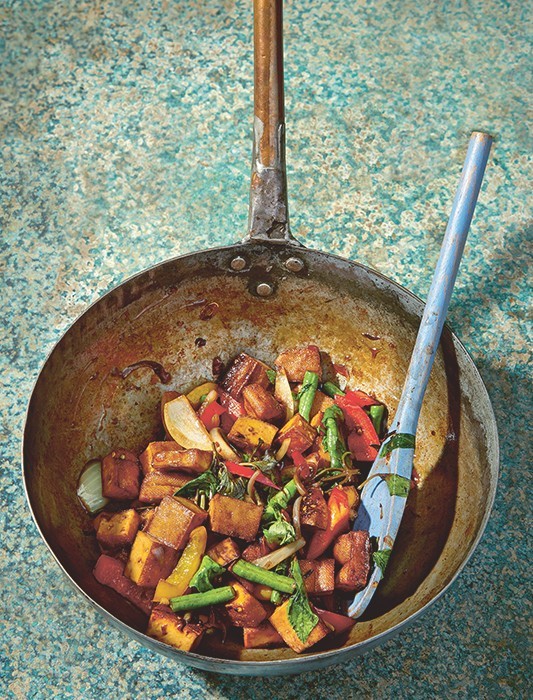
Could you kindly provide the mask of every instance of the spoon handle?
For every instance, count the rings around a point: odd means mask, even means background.
[[[363,614],[384,574],[401,522],[409,490],[412,471],[416,432],[421,406],[441,334],[458,268],[480,188],[492,140],[488,134],[474,132],[471,137],[463,170],[420,326],[400,401],[388,436],[384,441],[362,487],[361,502],[352,529],[366,531],[375,544],[372,573],[364,589],[356,593],[347,613],[357,619]]]
[[[391,430],[403,433],[415,434],[423,399],[448,309],[459,266],[481,185],[493,138],[489,134],[481,132],[472,132],[463,169],[428,296],[401,397]]]

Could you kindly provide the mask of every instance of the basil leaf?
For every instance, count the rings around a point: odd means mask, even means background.
[[[312,610],[309,603],[298,560],[295,558],[291,564],[291,573],[296,583],[296,591],[289,600],[288,611],[288,618],[291,625],[300,640],[305,643],[312,631],[319,622],[319,618]]]
[[[382,573],[383,574],[388,563],[392,549],[385,549],[383,550],[379,550],[373,553],[372,557],[374,562],[376,566],[380,568]]]
[[[189,583],[190,588],[195,588],[200,592],[205,592],[214,588],[213,582],[216,577],[222,575],[226,570],[209,557],[210,556],[205,555],[198,570]]]
[[[378,456],[384,457],[390,454],[394,449],[401,448],[415,448],[415,436],[407,433],[397,433],[387,442],[383,445]]]
[[[325,426],[328,419],[332,419],[336,420],[338,418],[342,420],[344,419],[343,413],[339,406],[335,405],[327,407],[325,411],[323,417],[322,422]]]
[[[296,540],[296,534],[293,525],[285,520],[279,512],[278,517],[266,528],[263,530],[263,534],[268,544],[272,546],[281,546],[292,542]]]
[[[410,480],[406,478],[396,474],[388,474],[383,476],[386,482],[391,496],[398,496],[406,498],[408,496],[410,489]]]
[[[276,371],[274,370],[268,369],[267,371],[266,369],[266,374],[271,384],[275,384],[276,378]]]
[[[231,476],[227,468],[224,466],[218,470],[218,484],[216,487],[216,492],[236,499],[242,499],[247,491],[247,483],[240,477],[235,478]]]
[[[209,499],[216,493],[217,487],[217,479],[215,475],[212,471],[206,471],[196,478],[186,484],[176,491],[174,495],[192,499],[199,491],[205,492]]]

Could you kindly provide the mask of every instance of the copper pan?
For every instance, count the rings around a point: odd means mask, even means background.
[[[455,579],[470,557],[484,530],[495,494],[498,469],[498,440],[494,415],[485,387],[468,353],[449,329],[445,329],[421,414],[415,462],[420,481],[410,495],[402,527],[384,581],[365,616],[350,633],[300,656],[288,650],[244,650],[235,643],[213,642],[200,653],[183,653],[145,636],[146,618],[115,592],[98,584],[91,574],[98,552],[89,522],[76,497],[77,480],[85,462],[119,446],[138,452],[160,433],[158,406],[162,391],[177,387],[181,391],[212,377],[213,357],[225,362],[242,350],[271,363],[280,349],[313,341],[334,363],[346,367],[352,385],[377,395],[395,412],[424,304],[396,283],[360,264],[301,246],[289,232],[286,197],[280,0],[255,0],[255,133],[249,234],[243,243],[182,256],[165,262],[131,278],[101,298],[79,317],[54,348],[38,378],[28,408],[23,447],[24,477],[28,500],[36,523],[53,556],[79,592],[111,622],[144,645],[184,663],[209,671],[247,675],[277,675],[319,668],[362,653],[397,632],[429,607]],[[124,380],[113,371],[144,359],[158,361],[173,375],[170,386],[158,383],[150,369],[139,369]]]

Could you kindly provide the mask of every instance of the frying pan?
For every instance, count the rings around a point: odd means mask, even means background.
[[[91,574],[98,552],[90,521],[76,498],[77,480],[86,462],[118,446],[139,452],[160,433],[158,406],[162,391],[174,387],[186,392],[242,350],[272,363],[280,349],[313,342],[338,369],[348,375],[351,385],[375,394],[395,412],[424,304],[401,286],[363,265],[302,246],[290,234],[286,190],[281,28],[281,0],[254,0],[255,81],[255,118],[249,232],[244,242],[174,258],[134,276],[104,296],[79,317],[54,348],[40,372],[30,400],[24,434],[23,471],[28,501],[37,525],[53,556],[79,592],[116,626],[146,646],[182,662],[209,671],[247,675],[274,675],[299,672],[341,662],[382,642],[418,616],[443,593],[467,562],[484,530],[495,493],[498,468],[497,430],[490,400],[471,358],[451,331],[445,328],[420,418],[415,463],[419,481],[411,493],[385,579],[366,613],[349,634],[297,657],[290,649],[245,650],[230,640],[223,644],[214,637],[200,653],[184,653],[144,636],[146,618],[112,590],[100,585]],[[141,368],[123,379],[115,370],[145,359],[160,362],[172,376],[172,382],[164,387],[149,368]]]

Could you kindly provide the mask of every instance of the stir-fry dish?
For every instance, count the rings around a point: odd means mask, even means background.
[[[78,494],[89,513],[95,514],[94,527],[101,554],[94,568],[95,579],[118,592],[147,615],[147,635],[181,650],[197,650],[210,635],[230,636],[248,649],[287,646],[300,654],[327,637],[347,632],[355,622],[344,614],[355,593],[363,589],[376,561],[368,532],[351,530],[359,503],[359,489],[386,429],[387,408],[370,395],[324,380],[320,349],[311,345],[282,351],[273,368],[245,353],[238,354],[218,383],[204,382],[188,393],[164,392],[161,403],[162,441],[151,442],[140,455],[116,447],[103,460],[90,463],[81,475]]]

